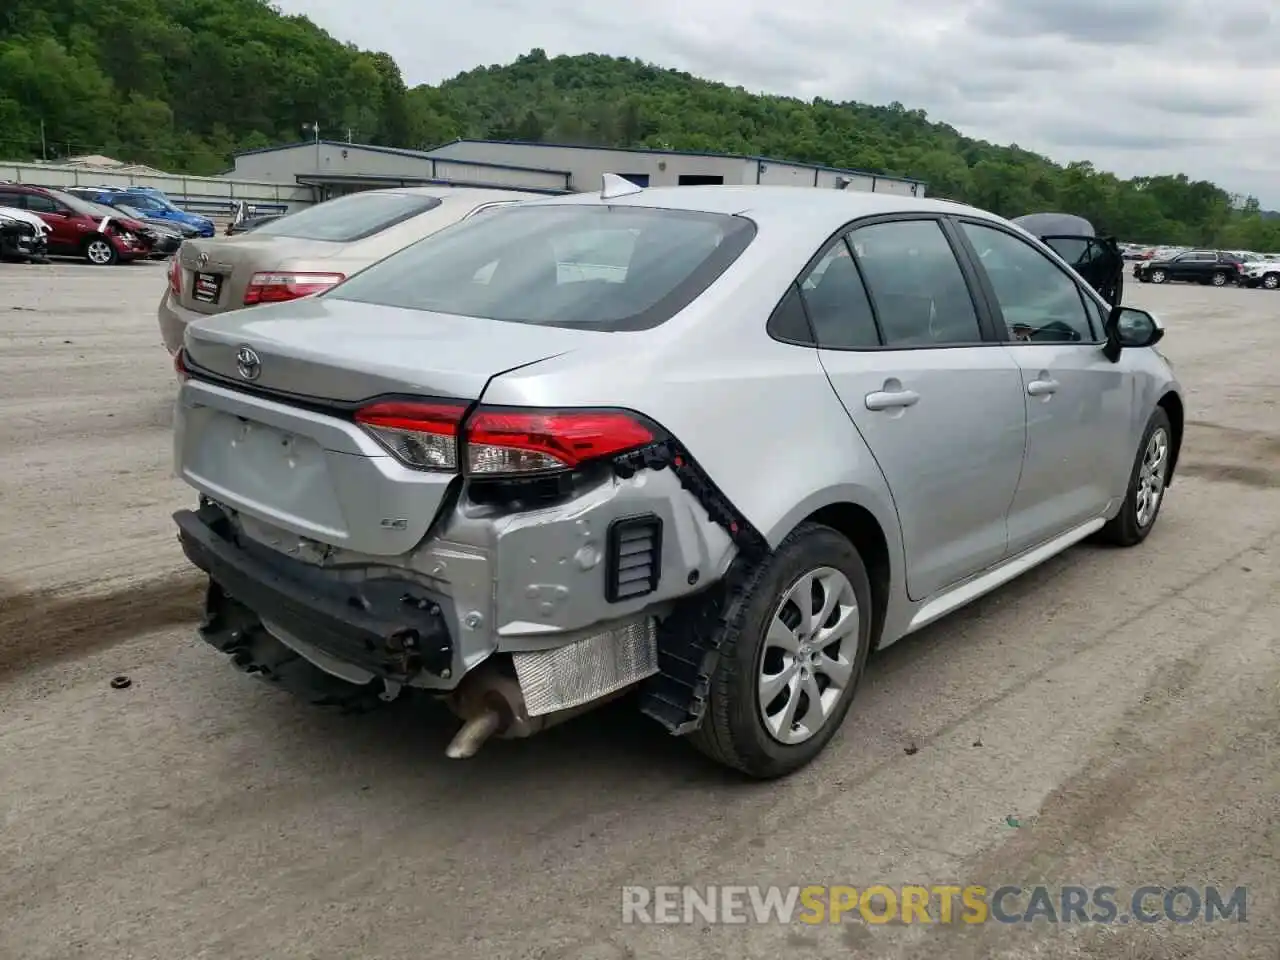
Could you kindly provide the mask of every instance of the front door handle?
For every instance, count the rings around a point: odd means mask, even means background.
[[[1048,378],[1031,380],[1027,385],[1027,393],[1032,396],[1048,396],[1056,393],[1059,387],[1058,381]]]
[[[868,410],[879,411],[909,407],[915,405],[920,399],[919,394],[910,390],[898,390],[894,391],[880,391],[869,393],[865,398],[865,405]]]

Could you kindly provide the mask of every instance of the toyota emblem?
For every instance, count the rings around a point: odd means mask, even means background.
[[[259,377],[261,370],[261,360],[253,349],[246,345],[238,348],[236,355],[237,371],[243,379],[251,381],[255,380]]]

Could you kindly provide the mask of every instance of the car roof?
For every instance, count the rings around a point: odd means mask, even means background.
[[[806,221],[809,226],[836,229],[843,224],[863,217],[899,213],[932,213],[965,214],[986,219],[1001,219],[985,211],[949,200],[798,186],[717,185],[713,186],[681,186],[649,188],[603,200],[598,191],[534,200],[535,205],[579,204],[621,205],[747,216],[753,219],[781,219]]]
[[[440,185],[442,186],[406,186],[363,191],[349,195],[391,194],[435,197],[442,200],[451,199],[482,202],[494,201],[506,199],[515,200],[546,197],[546,194],[506,189],[497,187],[457,187]]]

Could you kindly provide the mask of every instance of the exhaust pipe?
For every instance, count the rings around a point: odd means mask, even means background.
[[[466,759],[475,755],[487,739],[499,730],[502,724],[501,714],[493,708],[486,708],[480,713],[467,720],[451,741],[446,749],[446,756],[451,759]]]
[[[446,700],[448,707],[465,722],[446,748],[446,756],[451,759],[467,759],[473,757],[488,740],[495,735],[502,739],[527,738],[626,694],[630,688],[624,688],[584,704],[538,716],[530,717],[517,678],[502,673],[498,664],[491,659],[466,676],[458,687]]]

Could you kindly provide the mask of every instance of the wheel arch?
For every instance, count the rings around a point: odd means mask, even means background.
[[[873,650],[880,642],[891,613],[905,597],[902,588],[905,583],[905,562],[898,516],[887,487],[877,490],[850,483],[836,485],[814,493],[795,506],[765,534],[771,549],[775,549],[792,531],[805,522],[821,523],[834,529],[852,542],[862,558],[870,579],[874,607],[871,642]]]
[[[1162,395],[1156,405],[1164,410],[1169,419],[1172,435],[1172,448],[1168,473],[1166,479],[1166,487],[1172,485],[1179,458],[1184,432],[1185,422],[1185,412],[1182,400],[1177,391],[1171,390]]]
[[[871,511],[855,503],[844,501],[829,504],[816,510],[805,518],[806,522],[822,524],[836,530],[852,543],[859,553],[867,572],[873,605],[870,644],[872,650],[877,648],[881,639],[889,605],[893,571],[889,542],[880,523]]]

